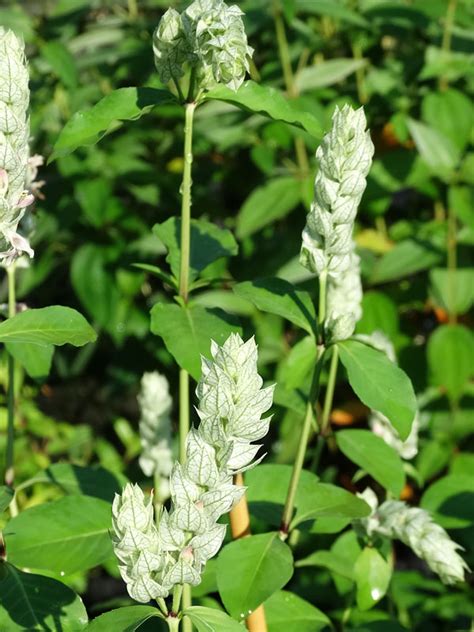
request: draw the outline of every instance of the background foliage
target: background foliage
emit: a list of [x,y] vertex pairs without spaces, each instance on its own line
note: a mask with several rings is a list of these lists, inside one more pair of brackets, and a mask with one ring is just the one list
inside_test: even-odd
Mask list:
[[[474,84],[473,5],[467,0],[396,1],[254,0],[241,2],[250,43],[255,49],[252,79],[282,90],[326,131],[335,104],[364,104],[376,151],[355,229],[365,292],[358,333],[384,332],[395,345],[400,365],[412,379],[422,413],[420,451],[412,465],[385,483],[375,461],[361,473],[342,433],[337,447],[321,456],[320,480],[355,490],[365,487],[367,474],[394,493],[429,510],[466,550],[466,560],[473,565],[474,411],[472,305],[474,301],[473,108],[471,98]],[[182,162],[182,110],[170,102],[107,136],[99,143],[62,156],[41,171],[45,198],[37,202],[32,243],[37,255],[31,267],[19,272],[18,298],[34,308],[59,303],[81,310],[99,333],[97,341],[80,349],[62,348],[55,350],[51,375],[23,376],[17,445],[20,504],[44,515],[45,526],[33,569],[57,576],[81,594],[91,616],[129,601],[118,575],[103,516],[125,477],[139,481],[136,389],[142,372],[157,368],[177,385],[177,369],[161,338],[149,334],[149,310],[159,301],[172,303],[171,285],[138,262],[163,268],[175,226],[150,230],[178,213]],[[310,368],[315,359],[299,315],[266,308],[263,277],[280,277],[314,294],[315,282],[297,261],[305,215],[313,194],[314,154],[320,135],[257,115],[247,115],[224,101],[210,101],[197,111],[195,126],[193,216],[232,231],[217,262],[194,261],[204,280],[194,298],[195,307],[222,308],[238,320],[246,335],[256,332],[264,378],[277,383],[275,414],[268,443],[269,461],[283,466],[293,461]],[[153,65],[151,35],[168,1],[56,0],[7,2],[0,8],[0,23],[24,36],[30,61],[32,134],[36,151],[49,157],[60,132],[74,112],[93,105],[116,88],[134,86],[160,87]],[[358,552],[356,541],[344,541],[335,525],[322,521],[317,533],[305,533],[297,545],[299,563],[288,588],[307,600],[308,613],[298,629],[323,629],[326,619],[311,604],[348,629],[467,630],[474,615],[469,586],[449,590],[426,574],[404,546],[396,549],[397,565],[388,597],[369,612],[352,605],[353,576],[337,564],[341,549]],[[341,371],[331,418],[333,427],[366,428],[367,409],[359,403]],[[305,612],[295,595],[273,594],[269,630],[290,629],[291,611]],[[78,502],[85,522],[76,529],[77,546],[57,547],[62,521]],[[204,606],[218,598],[212,562],[205,582],[195,591]],[[103,533],[87,560],[79,543],[91,528],[90,515]],[[9,561],[26,566],[32,552],[23,553],[21,538],[12,539]],[[101,486],[88,484],[86,465],[100,465]],[[333,555],[305,561],[305,552],[329,548]],[[256,511],[255,532],[273,522]],[[243,604],[226,601],[225,586],[218,589],[231,614]],[[45,500],[64,496],[54,515]],[[68,599],[66,587],[63,603],[81,613],[81,605]],[[0,380],[6,384],[6,362],[3,358]],[[313,441],[308,459],[318,459]],[[1,433],[0,454],[4,454],[5,434]],[[4,429],[5,409],[1,408],[0,427]],[[286,28],[288,49],[281,38]]]

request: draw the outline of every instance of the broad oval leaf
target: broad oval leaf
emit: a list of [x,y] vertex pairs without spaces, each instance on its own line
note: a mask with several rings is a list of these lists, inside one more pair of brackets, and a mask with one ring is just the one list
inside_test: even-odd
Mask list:
[[40,346],[36,344],[15,342],[9,343],[5,344],[7,350],[13,357],[26,371],[29,376],[35,379],[41,379],[47,377],[50,371],[54,352],[54,346],[50,345]]
[[169,91],[150,88],[141,88],[130,87],[126,88],[119,88],[103,98],[91,108],[84,110],[75,113],[62,130],[55,144],[53,154],[50,161],[75,151],[78,147],[97,143],[112,127],[117,127],[123,120],[135,120],[150,111],[153,107],[177,102],[174,97]]
[[315,309],[310,294],[305,291],[297,290],[291,283],[278,278],[264,278],[237,284],[233,289],[237,295],[250,301],[260,310],[281,316],[305,330],[313,335],[317,335],[317,323]]
[[151,332],[162,337],[168,350],[175,359],[179,366],[189,372],[194,379],[198,380],[201,372],[201,355],[209,356],[211,338],[221,346],[232,332],[242,332],[236,319],[219,309],[210,309],[195,305],[182,306],[174,304],[157,303],[151,310]]
[[474,373],[474,336],[468,328],[462,325],[443,325],[434,332],[429,339],[427,352],[431,383],[444,388],[451,400],[456,401],[460,398],[470,378]]
[[28,310],[0,323],[0,342],[17,343],[27,343],[41,346],[71,344],[75,346],[82,346],[95,340],[97,336],[93,329],[79,312],[68,307],[58,306],[53,306]]
[[142,605],[140,606],[129,606],[116,609],[101,615],[90,622],[86,628],[86,632],[134,632],[144,623],[154,617],[162,617],[161,612],[155,607]]
[[460,152],[456,146],[451,140],[436,129],[412,119],[408,119],[408,126],[414,141],[421,156],[432,172],[434,174],[446,180],[451,179],[460,157]]
[[111,506],[108,502],[87,496],[72,495],[47,503],[35,506],[26,510],[10,520],[4,530],[7,554],[9,561],[18,566],[37,569],[44,569],[65,574],[69,574],[94,567],[106,561],[113,553],[109,532],[111,525]]
[[469,475],[465,475],[451,474],[438,480],[429,487],[423,495],[420,504],[422,508],[430,512],[433,516],[435,521],[445,528],[452,529],[459,529],[471,527],[474,522],[474,475],[471,471]]
[[88,467],[65,463],[57,463],[40,472],[30,479],[27,480],[16,487],[18,491],[39,483],[56,485],[68,495],[83,495],[95,497],[112,503],[115,493],[120,493],[127,480],[123,475],[119,475],[99,466],[90,466]]
[[392,570],[389,564],[375,548],[365,547],[360,554],[354,566],[354,577],[356,584],[356,597],[359,610],[367,610],[373,607],[386,594],[391,578]]
[[424,270],[429,269],[441,262],[445,256],[443,250],[431,242],[425,240],[413,239],[407,239],[397,244],[394,248],[381,257],[375,265],[370,279],[371,283],[377,284],[400,279]]
[[216,609],[200,606],[192,606],[184,610],[184,614],[188,616],[196,628],[198,632],[242,632],[243,626],[224,612]]
[[279,591],[271,596],[264,604],[266,619],[269,632],[316,632],[331,626],[329,618],[324,613],[314,606],[297,595],[287,591]]
[[385,443],[385,441],[368,430],[358,429],[350,429],[337,432],[335,436],[338,446],[345,455],[358,466],[367,472],[378,482],[398,498],[405,483],[405,477],[402,460],[392,447]]
[[361,342],[354,340],[347,340],[338,344],[341,361],[346,369],[351,386],[363,403],[385,415],[397,431],[401,439],[405,440],[408,436],[417,410],[417,402],[411,381],[403,370],[396,365],[383,353]]
[[0,562],[0,629],[5,632],[36,631],[50,630],[56,632],[81,632],[88,621],[86,610],[79,596],[74,593],[71,589],[55,579],[31,573],[26,573],[5,562]]
[[284,176],[270,180],[269,182],[255,189],[244,202],[237,217],[237,235],[239,239],[243,239],[251,235],[277,220],[283,218],[301,203],[301,183],[293,177]]
[[[291,550],[288,545],[281,541],[277,533],[267,533],[247,537],[227,544],[219,554],[217,568],[217,582],[220,595],[226,608],[233,617],[241,620],[278,590],[285,586],[293,574],[293,558]],[[239,589],[236,591],[236,577],[239,577]]]
[[[190,247],[189,278],[192,282],[202,270],[215,261],[221,258],[236,255],[238,251],[238,245],[233,235],[229,230],[221,228],[209,222],[202,220],[192,220],[190,231]],[[180,218],[173,217],[153,227],[153,231],[165,245],[168,250],[167,260],[175,278],[179,278],[181,258],[180,246],[181,222]]]
[[0,513],[6,510],[9,506],[13,498],[14,494],[14,490],[10,487],[4,485],[0,487]]
[[323,61],[312,66],[309,66],[303,69],[297,74],[295,83],[297,88],[300,93],[310,90],[317,89],[330,86],[343,80],[367,64],[367,60],[363,59],[339,58]]
[[206,96],[207,100],[213,99],[228,102],[244,110],[264,115],[276,120],[292,124],[304,129],[316,138],[321,138],[322,130],[318,121],[311,113],[296,108],[276,89],[258,84],[252,81],[247,81],[235,92],[224,86],[219,86],[209,91]]

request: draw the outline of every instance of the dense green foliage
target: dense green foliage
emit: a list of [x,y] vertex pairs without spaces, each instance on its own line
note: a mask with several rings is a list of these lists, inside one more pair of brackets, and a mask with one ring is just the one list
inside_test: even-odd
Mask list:
[[[195,111],[189,303],[180,296],[180,221],[184,113],[173,86],[161,85],[153,61],[152,34],[169,0],[6,0],[0,9],[0,24],[24,37],[30,72],[32,147],[49,161],[39,172],[46,182],[28,227],[35,256],[29,267],[17,269],[17,301],[32,308],[0,323],[1,385],[8,387],[7,354],[16,359],[15,511],[9,514],[13,492],[8,484],[0,488],[0,523],[8,562],[0,562],[0,630],[85,630],[98,630],[160,630],[159,611],[130,600],[120,576],[110,537],[112,499],[129,480],[150,491],[154,482],[140,472],[137,391],[144,371],[160,370],[171,383],[173,429],[177,430],[179,368],[190,374],[192,394],[201,374],[200,354],[210,357],[210,338],[221,345],[232,331],[257,340],[260,372],[266,384],[276,384],[265,463],[245,474],[253,537],[232,543],[230,533],[218,558],[208,562],[202,583],[193,589],[193,605],[185,611],[196,630],[237,631],[244,614],[264,603],[269,631],[304,632],[319,630],[387,631],[468,630],[474,620],[473,591],[468,581],[448,587],[404,544],[375,537],[368,543],[359,527],[370,510],[356,494],[371,485],[381,499],[400,499],[426,510],[466,550],[460,553],[472,568],[474,525],[474,336],[471,329],[474,299],[474,106],[473,4],[468,0],[246,0],[239,2],[253,54],[249,80],[236,92],[222,85],[211,88]],[[334,107],[346,104],[364,108],[376,152],[353,231],[365,290],[355,338],[337,343],[339,365],[332,345],[317,360],[317,343],[321,344],[317,278],[299,264],[301,235],[313,196],[316,149],[330,126]],[[309,428],[309,444],[285,542],[277,536],[304,417],[315,364],[322,370],[316,416],[324,432]],[[417,406],[420,430],[417,455],[408,459],[370,430],[373,409],[389,418],[402,440],[408,438]],[[356,336],[383,332],[395,348],[397,364]],[[7,397],[3,398],[0,421],[0,468],[3,473],[7,442]],[[333,405],[326,411],[327,394],[335,385]],[[4,280],[1,302],[6,303],[8,288]]]

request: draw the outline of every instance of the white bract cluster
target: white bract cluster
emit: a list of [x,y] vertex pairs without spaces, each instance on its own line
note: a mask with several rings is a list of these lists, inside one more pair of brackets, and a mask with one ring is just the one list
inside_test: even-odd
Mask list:
[[185,73],[185,64],[189,66],[194,74],[196,83],[200,90],[208,90],[218,84],[223,84],[236,91],[240,87],[249,69],[249,60],[254,50],[248,45],[242,17],[243,13],[236,5],[229,6],[222,0],[196,0],[180,14],[174,9],[168,9],[161,19],[154,33],[153,46],[156,67],[162,82],[167,83],[171,80],[178,81]]
[[316,274],[326,273],[333,276],[344,273],[350,269],[353,250],[352,235],[354,221],[361,198],[366,186],[366,177],[370,169],[374,148],[369,133],[366,129],[366,120],[363,109],[353,110],[347,103],[342,109],[336,108],[333,117],[332,129],[324,137],[317,151],[316,156],[319,162],[319,169],[315,181],[315,197],[310,210],[302,237],[303,242],[300,257],[301,264]]
[[464,580],[464,572],[469,569],[466,563],[457,551],[462,550],[461,546],[452,540],[444,529],[434,521],[428,512],[420,508],[412,507],[401,501],[389,500],[378,506],[377,498],[371,489],[367,489],[360,495],[372,508],[373,512],[370,517],[359,522],[369,536],[378,535],[391,539],[398,539],[411,548],[415,554],[426,562],[432,571],[438,574],[444,584],[453,584]]
[[200,582],[202,570],[207,561],[217,553],[225,536],[226,526],[217,523],[218,518],[228,512],[242,496],[244,488],[233,484],[232,475],[256,464],[255,457],[260,446],[251,443],[264,437],[268,431],[270,418],[260,418],[272,406],[273,386],[262,389],[262,379],[257,372],[257,348],[253,338],[244,343],[239,335],[232,334],[221,347],[213,342],[211,348],[212,360],[202,359],[202,377],[197,389],[199,400],[198,412],[201,422],[197,429],[192,429],[186,438],[186,463],[174,463],[170,480],[171,510],[164,509],[157,518],[158,527],[154,525],[151,499],[146,500],[137,486],[127,485],[122,495],[116,496],[113,507],[114,547],[120,562],[120,570],[132,598],[144,603],[159,597],[166,597],[176,584],[196,585]]
[[[380,412],[372,409],[369,418],[369,424],[373,432],[384,440],[389,445],[404,459],[411,459],[415,457],[418,452],[418,437],[420,426],[420,415],[418,410],[413,421],[410,433],[406,439],[402,441],[397,431],[393,426],[388,418]],[[391,341],[382,331],[375,331],[369,335],[357,335],[356,338],[382,352],[386,354],[389,359],[396,364],[397,362],[395,350]]]
[[171,444],[171,420],[170,416],[172,404],[172,399],[169,393],[169,385],[166,377],[157,372],[152,372],[143,374],[141,382],[141,388],[138,398],[141,413],[139,428],[142,450],[139,460],[140,467],[146,476],[153,476],[155,480],[155,494],[160,502],[164,502],[170,495],[169,480],[173,464],[173,456]]
[[11,31],[0,27],[0,260],[7,265],[24,251],[31,257],[34,253],[26,239],[17,233],[18,225],[28,207],[35,198],[27,189],[27,172],[29,156],[29,120],[28,116],[29,96],[29,77],[24,50],[24,43]]
[[327,318],[325,324],[328,340],[332,342],[348,339],[353,333],[357,322],[362,317],[362,309],[361,304],[363,295],[363,291],[360,273],[360,258],[355,252],[353,244],[353,249],[349,256],[349,268],[342,274],[329,277],[327,288]]

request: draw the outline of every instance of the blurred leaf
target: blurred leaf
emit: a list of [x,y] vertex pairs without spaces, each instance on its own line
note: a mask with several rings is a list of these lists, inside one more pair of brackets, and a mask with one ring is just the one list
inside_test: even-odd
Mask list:
[[340,3],[336,2],[333,0],[296,0],[296,7],[297,11],[307,13],[324,16],[329,16],[347,23],[362,27],[369,27],[370,25],[366,19],[357,12],[352,10]]
[[450,529],[460,529],[472,526],[474,519],[474,476],[471,471],[470,475],[448,475],[438,480],[429,487],[424,493],[421,499],[420,506],[431,513],[435,521],[445,528]]
[[36,344],[15,342],[11,343],[7,342],[5,346],[7,350],[22,367],[24,368],[28,375],[34,379],[43,379],[47,377],[50,371],[54,352],[54,346],[50,345],[40,346]]
[[41,52],[43,56],[47,61],[64,86],[71,90],[76,89],[78,82],[78,74],[75,59],[63,43],[54,40],[45,43],[41,48]]
[[27,509],[9,521],[4,532],[9,561],[18,566],[36,569],[44,569],[68,575],[75,572],[92,568],[99,565],[112,555],[112,546],[109,533],[111,526],[111,506],[109,502],[87,496],[72,495]]
[[341,360],[347,371],[350,384],[363,403],[385,415],[397,431],[403,441],[408,437],[417,408],[417,403],[412,384],[408,376],[383,353],[361,342],[354,340],[347,340],[338,344]]
[[12,345],[16,343],[27,343],[42,346],[71,344],[75,346],[82,346],[96,339],[96,333],[81,314],[75,310],[68,307],[58,306],[52,306],[38,309],[32,309],[22,312],[7,320],[0,323],[0,341]]
[[9,506],[14,495],[14,491],[12,488],[2,485],[0,488],[0,513],[6,510]]
[[299,92],[302,93],[306,91],[330,86],[343,80],[359,69],[364,67],[367,63],[366,59],[358,60],[347,58],[331,59],[326,61],[322,61],[314,65],[302,69],[296,76],[295,84]]
[[381,292],[374,291],[364,292],[362,303],[362,309],[363,313],[361,318],[358,322],[356,328],[357,333],[370,334],[378,330],[383,332],[392,339],[398,335],[399,331],[399,319],[397,306],[387,295]]
[[471,100],[465,95],[457,90],[451,88],[442,92],[432,92],[427,94],[424,98],[422,104],[422,113],[424,121],[431,126],[431,128],[439,131],[455,145],[461,152],[469,144],[473,123],[473,106]]
[[382,439],[368,430],[359,429],[340,430],[335,434],[338,447],[353,462],[372,476],[380,484],[398,499],[405,482],[403,464],[396,451]]
[[283,218],[301,203],[301,183],[293,177],[284,176],[270,180],[269,182],[255,189],[244,202],[237,217],[237,235],[240,240],[253,234],[269,224]]
[[154,617],[161,617],[161,613],[156,607],[141,605],[139,606],[135,605],[116,609],[101,615],[90,622],[86,629],[87,632],[113,632],[112,631],[134,632],[145,622]]
[[109,502],[113,501],[115,493],[120,493],[126,481],[125,476],[118,476],[102,467],[98,466],[88,466],[88,467],[65,463],[57,463],[50,466],[33,477],[23,482],[16,487],[18,491],[39,483],[56,485],[60,488],[67,494],[86,495],[102,499]]
[[50,158],[50,162],[56,159],[60,156],[64,156],[74,151],[81,146],[95,144],[108,132],[117,127],[121,121],[130,120],[135,120],[147,113],[155,106],[176,103],[174,96],[168,91],[149,88],[131,88],[119,88],[103,98],[92,108],[76,112],[63,129],[60,134],[55,144],[53,154]]
[[[293,558],[290,547],[279,539],[278,533],[268,533],[247,537],[230,543],[223,548],[218,557],[217,578],[219,593],[226,608],[231,615],[238,619],[242,617],[242,613],[247,613],[254,610],[274,593],[287,584],[293,573]],[[235,590],[235,576],[239,577],[239,590]]]
[[469,379],[474,373],[474,337],[471,331],[462,325],[444,325],[437,328],[428,341],[427,355],[430,372],[431,384],[445,388],[450,399],[457,401],[462,394]]
[[109,223],[110,224],[117,220],[123,213],[124,209],[118,199],[114,198],[112,192],[112,188],[109,182],[102,178],[82,180],[75,188],[75,195],[87,219],[94,227],[99,228]]
[[55,579],[19,570],[12,565],[3,561],[0,564],[0,628],[5,632],[12,632],[44,630],[55,630],[63,632],[79,632],[83,630],[88,620],[87,612],[79,596],[74,593],[71,589]]
[[354,569],[354,577],[356,584],[357,591],[356,593],[357,605],[360,610],[367,610],[373,607],[386,594],[391,578],[391,567],[375,548],[365,547],[356,561]]
[[313,336],[306,336],[292,347],[289,353],[282,363],[280,364],[276,379],[280,384],[283,383],[286,387],[290,389],[299,387],[309,375],[315,364],[317,355],[317,348]]
[[287,591],[280,591],[275,593],[264,603],[265,613],[268,628],[268,632],[316,632],[330,626],[330,620],[323,612],[297,595]]
[[290,101],[286,100],[282,93],[273,88],[261,85],[251,81],[247,81],[235,92],[224,86],[219,86],[207,92],[206,99],[216,99],[231,103],[237,107],[247,111],[258,113],[278,121],[283,121],[303,128],[315,138],[320,138],[322,134],[321,126],[318,121],[310,112],[301,110],[292,105]]
[[315,310],[310,293],[296,289],[292,284],[277,278],[268,278],[238,283],[233,289],[237,295],[250,301],[260,310],[276,314],[297,325],[312,335],[317,335],[317,323]]
[[438,268],[430,270],[430,280],[434,297],[438,305],[445,309],[448,313],[463,314],[467,312],[474,303],[474,268],[460,268],[452,270]]
[[411,275],[439,264],[444,258],[444,254],[442,250],[431,243],[427,241],[412,239],[407,239],[396,245],[393,249],[378,260],[373,270],[370,281],[376,284],[397,280]]
[[158,303],[151,309],[151,332],[162,337],[167,348],[180,367],[189,372],[194,379],[198,380],[201,373],[201,354],[209,358],[210,350],[210,341],[213,340],[221,346],[232,332],[241,332],[241,328],[235,318],[218,309],[210,309],[195,305],[189,305],[185,307],[171,304]]
[[[191,220],[191,236],[189,270],[189,278],[192,282],[202,270],[215,261],[224,257],[236,255],[238,251],[238,244],[230,231],[203,220]],[[153,231],[164,244],[168,251],[167,261],[175,278],[179,279],[181,257],[180,246],[181,220],[175,217],[171,217],[163,223],[154,226]]]
[[297,561],[295,565],[297,567],[316,566],[325,568],[334,573],[336,573],[352,581],[353,579],[353,570],[348,563],[346,558],[339,555],[333,551],[317,551],[302,559]]
[[419,152],[423,159],[434,175],[448,180],[452,178],[455,169],[459,162],[460,157],[460,153],[456,146],[451,140],[436,129],[409,118],[408,125],[411,134]]
[[198,632],[239,632],[243,629],[241,625],[222,611],[217,609],[200,606],[192,606],[185,609],[183,614],[187,615],[197,629]]

